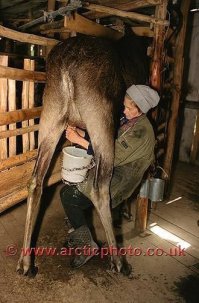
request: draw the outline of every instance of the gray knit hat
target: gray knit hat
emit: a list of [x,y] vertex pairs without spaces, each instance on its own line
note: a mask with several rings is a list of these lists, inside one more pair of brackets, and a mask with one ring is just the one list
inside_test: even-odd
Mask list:
[[148,86],[144,85],[132,85],[127,89],[126,94],[133,100],[143,113],[147,113],[150,109],[156,106],[157,106],[158,102],[159,102],[160,98],[157,92],[153,89]]

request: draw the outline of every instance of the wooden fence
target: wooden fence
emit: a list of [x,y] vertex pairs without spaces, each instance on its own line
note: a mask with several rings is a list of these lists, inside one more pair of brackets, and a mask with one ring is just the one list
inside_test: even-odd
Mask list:
[[[39,120],[42,108],[41,106],[37,106],[35,102],[35,87],[36,83],[45,83],[46,74],[35,70],[35,60],[28,59],[24,59],[23,69],[9,67],[9,63],[10,59],[8,55],[1,55],[0,58],[0,212],[1,212],[26,198],[28,193],[27,189],[27,185],[30,179],[37,155]],[[36,44],[45,46],[49,48],[56,44],[57,40],[39,37],[32,35],[19,33],[1,26],[0,27],[0,35],[8,38],[17,40],[26,43]],[[55,183],[61,179],[60,172],[61,164],[59,151],[56,155],[49,173],[44,184],[49,185]]]

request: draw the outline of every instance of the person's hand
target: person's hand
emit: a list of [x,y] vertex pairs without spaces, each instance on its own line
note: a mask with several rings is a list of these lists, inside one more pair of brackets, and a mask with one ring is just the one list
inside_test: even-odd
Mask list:
[[78,133],[76,129],[76,127],[73,127],[69,125],[66,129],[65,137],[71,142],[76,144],[80,144],[82,138]]

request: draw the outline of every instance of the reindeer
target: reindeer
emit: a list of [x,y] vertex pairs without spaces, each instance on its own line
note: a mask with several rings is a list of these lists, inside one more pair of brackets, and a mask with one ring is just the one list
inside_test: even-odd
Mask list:
[[[116,240],[113,232],[110,205],[109,187],[112,174],[114,157],[114,140],[118,124],[119,115],[126,88],[134,83],[146,84],[146,55],[140,47],[136,37],[123,38],[118,42],[111,42],[105,39],[82,36],[70,38],[54,47],[50,53],[47,62],[47,81],[44,92],[43,99],[43,107],[40,122],[38,156],[34,168],[29,186],[27,214],[23,247],[28,249],[31,245],[31,239],[38,213],[41,199],[43,182],[57,144],[67,124],[74,125],[82,128],[86,128],[90,137],[95,157],[95,163],[92,193],[92,201],[98,213],[104,228],[109,246],[116,246]],[[27,275],[31,273],[34,266],[31,262],[31,257],[21,255],[17,267],[17,272]],[[118,272],[122,271],[128,274],[131,270],[130,266],[125,266],[119,256],[112,256],[112,263]]]

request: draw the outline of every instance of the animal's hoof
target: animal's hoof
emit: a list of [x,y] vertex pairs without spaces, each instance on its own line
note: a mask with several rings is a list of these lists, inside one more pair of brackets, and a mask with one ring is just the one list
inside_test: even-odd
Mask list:
[[32,266],[34,267],[32,267],[25,271],[24,269],[20,268],[17,267],[17,272],[19,275],[23,275],[28,277],[30,278],[34,278],[38,272],[38,267]]
[[119,258],[113,261],[112,259],[111,266],[111,270],[113,273],[120,272],[124,275],[126,276],[130,279],[134,278],[133,277],[133,271],[132,267],[127,261],[125,258],[121,259]]
[[18,263],[17,268],[17,270],[16,268],[17,273],[21,275],[28,276],[30,278],[34,278],[36,275],[38,271],[38,267],[36,267],[32,265],[30,265],[30,260],[28,259],[22,258],[21,260],[21,257]]
[[115,256],[111,258],[111,271],[114,273],[121,272],[122,264],[121,260],[117,255],[117,257]]
[[126,276],[130,279],[132,279],[134,276],[133,272],[133,268],[132,268],[131,264],[129,264],[125,259],[122,264],[121,271],[122,274]]

